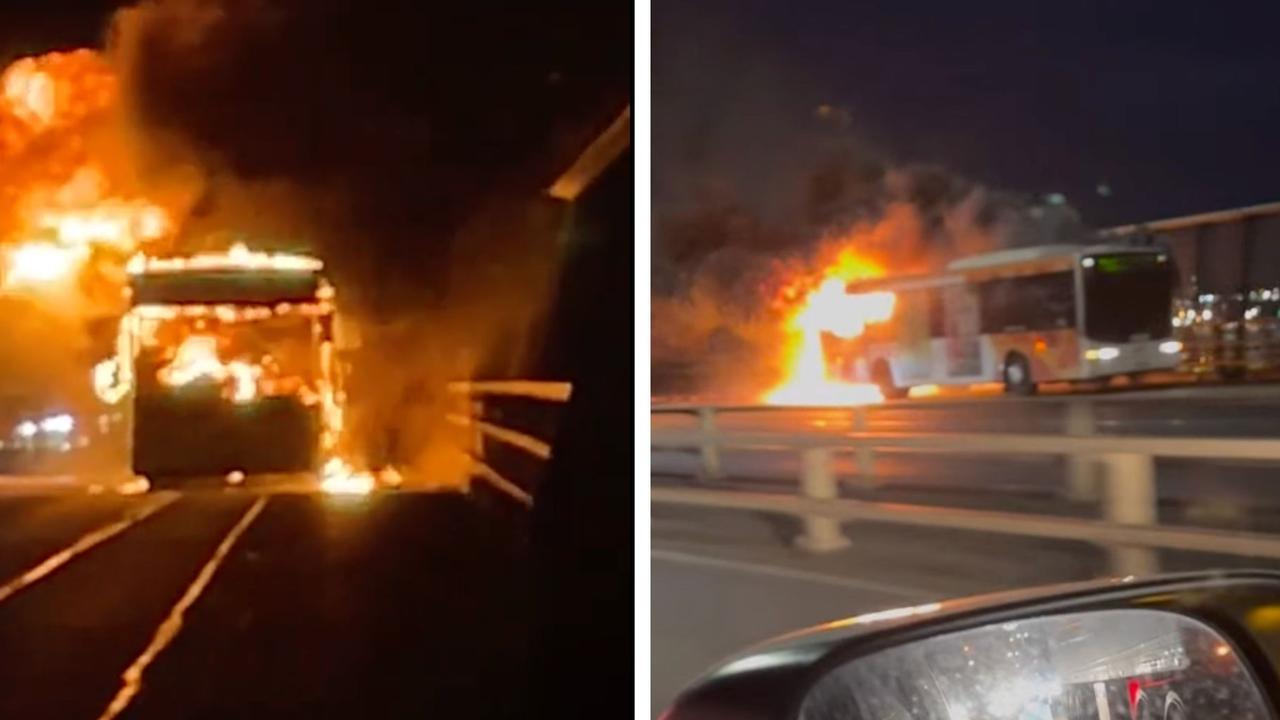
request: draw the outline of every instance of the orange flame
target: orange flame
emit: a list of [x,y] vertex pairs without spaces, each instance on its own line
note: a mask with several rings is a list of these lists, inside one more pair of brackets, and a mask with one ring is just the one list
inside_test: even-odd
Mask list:
[[[274,253],[251,251],[243,243],[236,243],[228,251],[201,253],[185,257],[150,258],[140,254],[132,257],[127,265],[127,271],[132,274],[142,273],[175,272],[186,270],[270,270],[293,271],[320,271],[324,263],[315,257],[285,253]],[[326,292],[332,294],[331,289]]]
[[338,495],[366,495],[372,492],[375,486],[375,477],[373,473],[366,471],[357,471],[346,461],[338,457],[331,457],[323,466],[321,472],[321,489],[326,493]]
[[11,247],[6,254],[7,265],[4,278],[4,287],[8,289],[43,286],[57,282],[64,282],[74,276],[85,258],[83,252],[75,248],[69,248],[50,243],[40,242],[30,242]]
[[263,370],[257,365],[238,360],[223,363],[218,357],[217,338],[209,335],[194,334],[187,337],[178,348],[172,361],[158,371],[158,379],[169,386],[180,386],[201,380],[229,385],[225,392],[229,400],[238,403],[252,402],[258,395],[258,382]]
[[869,323],[884,322],[892,316],[896,298],[890,291],[851,295],[845,290],[847,282],[884,275],[883,267],[861,253],[854,247],[846,245],[838,249],[815,280],[808,275],[782,289],[782,300],[789,310],[784,325],[786,336],[784,344],[784,381],[764,394],[764,403],[785,405],[830,405],[871,404],[884,401],[880,388],[870,384],[845,382],[830,377],[822,345],[824,333],[850,340],[861,335]]
[[120,284],[111,273],[88,275],[99,266],[90,258],[107,256],[119,265],[129,255],[174,232],[174,223],[168,211],[151,200],[122,193],[120,185],[132,178],[109,177],[107,170],[112,152],[95,141],[112,120],[119,97],[118,79],[109,64],[95,51],[83,49],[17,59],[0,73],[0,166],[6,169],[0,180],[0,241],[6,245],[0,290],[40,291],[73,288],[88,278],[100,286],[104,280]]

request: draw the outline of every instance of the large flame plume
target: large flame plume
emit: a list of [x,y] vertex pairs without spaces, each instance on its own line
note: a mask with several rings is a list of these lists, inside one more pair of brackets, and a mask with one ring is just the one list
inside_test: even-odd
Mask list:
[[825,254],[817,273],[803,273],[782,288],[778,301],[784,310],[784,342],[782,346],[784,375],[782,382],[764,395],[764,401],[771,404],[794,405],[855,405],[881,402],[884,398],[879,388],[872,384],[852,383],[831,377],[823,349],[823,335],[828,334],[847,340],[860,336],[868,324],[887,321],[892,315],[896,297],[890,292],[851,294],[846,291],[848,282],[882,276],[886,271],[881,264],[859,251],[856,238]]
[[136,191],[136,177],[119,158],[119,147],[108,138],[119,119],[119,83],[111,67],[98,52],[82,49],[17,59],[0,74],[0,165],[6,170],[0,178],[0,293],[23,293],[41,300],[56,297],[65,307],[84,310],[84,304],[66,306],[66,295],[90,300],[89,312],[116,310],[106,307],[122,288],[121,266],[132,253],[153,249],[157,242],[172,236],[176,227],[171,211]]

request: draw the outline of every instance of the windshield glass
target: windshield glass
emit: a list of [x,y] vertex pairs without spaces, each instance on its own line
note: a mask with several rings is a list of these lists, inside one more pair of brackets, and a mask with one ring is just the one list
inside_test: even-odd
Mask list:
[[1171,330],[1172,296],[1172,274],[1167,260],[1156,254],[1129,253],[1087,257],[1082,263],[1084,285],[1086,337],[1093,340],[1116,342],[1169,337]]

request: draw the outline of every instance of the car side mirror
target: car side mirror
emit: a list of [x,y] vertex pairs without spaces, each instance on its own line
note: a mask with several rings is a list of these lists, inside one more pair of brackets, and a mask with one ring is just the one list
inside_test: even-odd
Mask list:
[[1040,719],[1183,720],[1206,718],[1265,720],[1271,716],[1258,684],[1227,638],[1199,620],[1171,612],[1132,608],[1048,615],[988,625],[910,642],[852,660],[828,672],[806,695],[799,716],[804,720],[849,720],[855,718],[912,718],[918,720]]
[[811,720],[1211,720],[1276,718],[1275,707],[1280,690],[1275,669],[1280,653],[1280,572],[1233,571],[1172,576],[1138,582],[1130,578],[936,603],[857,616],[784,637],[752,649],[715,668],[682,695],[663,717],[669,720],[716,718],[781,718]]

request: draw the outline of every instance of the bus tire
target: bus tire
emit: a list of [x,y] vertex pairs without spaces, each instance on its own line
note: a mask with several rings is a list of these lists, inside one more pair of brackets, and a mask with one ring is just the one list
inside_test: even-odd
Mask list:
[[872,375],[873,383],[878,386],[883,396],[887,399],[902,399],[908,396],[908,388],[900,388],[894,383],[891,371],[886,361],[878,359],[873,367]]
[[1016,352],[1011,352],[1006,356],[1002,371],[1002,378],[1004,385],[1004,389],[1007,394],[1022,396],[1033,395],[1036,391],[1036,386],[1032,377],[1030,365],[1025,356]]

